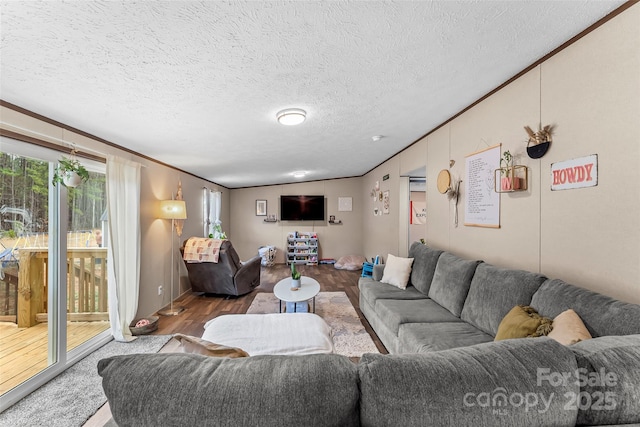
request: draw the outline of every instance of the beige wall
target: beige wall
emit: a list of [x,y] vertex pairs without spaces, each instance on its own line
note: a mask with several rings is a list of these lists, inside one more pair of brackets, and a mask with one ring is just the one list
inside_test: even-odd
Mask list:
[[[61,145],[61,140],[105,155],[111,154],[142,163],[140,204],[141,248],[140,283],[138,316],[148,316],[170,302],[171,264],[171,239],[174,238],[174,298],[190,289],[190,285],[186,276],[186,271],[178,250],[180,242],[171,229],[169,221],[157,219],[158,201],[172,198],[178,188],[178,182],[182,180],[183,196],[186,203],[188,219],[185,221],[182,239],[191,236],[202,236],[203,226],[202,187],[223,190],[223,208],[221,214],[223,224],[229,223],[229,191],[206,181],[126,152],[4,107],[0,107],[0,115],[3,128]],[[157,288],[162,285],[165,293],[159,296]]]
[[[343,255],[362,255],[362,220],[363,212],[361,178],[349,178],[332,180],[231,190],[230,209],[233,213],[229,227],[229,237],[240,256],[244,260],[256,255],[260,246],[273,245],[277,247],[276,263],[285,263],[286,235],[292,231],[314,231],[318,234],[321,258],[333,258],[337,260]],[[267,200],[267,210],[269,215],[275,214],[280,219],[279,200],[280,195],[325,195],[326,221],[279,221],[275,223],[264,223],[264,217],[255,215],[255,200]],[[352,197],[353,210],[349,212],[338,212],[338,197]],[[342,221],[342,225],[330,225],[327,220],[329,215],[335,215],[337,221]]]
[[[562,55],[553,58],[542,65],[542,118],[544,122],[553,120],[558,123],[557,137],[548,155],[542,158],[542,169],[547,172],[542,175],[541,220],[541,270],[550,275],[585,285],[595,290],[640,303],[640,191],[637,185],[640,181],[640,28],[640,4],[636,4],[627,11],[567,49]],[[550,192],[550,163],[598,153],[598,186],[579,190]]]
[[[174,299],[191,289],[185,266],[180,255],[179,248],[184,240],[193,236],[202,237],[204,224],[203,203],[203,187],[222,192],[222,202],[221,219],[223,226],[229,222],[229,191],[225,188],[170,168],[151,162],[146,162],[147,167],[142,169],[141,180],[141,259],[139,305],[138,315],[150,315],[170,302],[169,298],[172,272],[171,265],[172,238],[174,251],[173,259],[174,263],[173,274]],[[172,235],[171,221],[156,218],[158,202],[174,197],[180,181],[182,183],[183,195],[186,205],[188,218],[184,222],[182,237],[177,237],[175,231]],[[165,291],[163,295],[159,297],[157,287],[162,284]]]
[[[363,252],[368,259],[380,255],[385,260],[389,253],[402,256],[407,254],[406,242],[408,239],[408,208],[406,217],[400,217],[400,212],[406,211],[400,207],[408,204],[408,183],[401,179],[401,170],[400,159],[401,155],[397,155],[381,165],[363,177],[363,200],[364,215],[362,219],[363,227]],[[369,195],[375,185],[378,181],[380,186],[380,191],[390,191],[390,203],[389,214],[373,215],[373,207],[382,208],[382,204],[378,201],[374,202]],[[388,174],[390,178],[384,182],[383,177]],[[402,229],[399,225],[401,221],[406,225]]]
[[[497,265],[534,271],[625,300],[640,303],[640,192],[636,185],[640,180],[640,29],[640,4],[634,6],[540,65],[419,142],[426,142],[427,188],[427,243],[467,257],[480,259]],[[528,191],[501,195],[501,227],[497,229],[464,226],[465,183],[462,184],[458,227],[453,226],[453,204],[434,187],[438,171],[449,168],[449,159],[456,160],[450,172],[454,178],[464,178],[465,155],[499,143],[516,156],[517,163],[528,165],[530,178]],[[550,165],[554,162],[585,156],[598,153],[599,173],[598,187],[550,192]],[[556,125],[553,142],[547,155],[538,160],[530,159],[525,150],[527,138],[522,126],[536,127],[539,122]],[[397,234],[388,220],[373,237],[365,235],[365,251],[394,250]],[[395,170],[399,160],[410,157],[401,153],[364,177],[365,189],[384,173]],[[364,217],[370,231],[381,220]]]

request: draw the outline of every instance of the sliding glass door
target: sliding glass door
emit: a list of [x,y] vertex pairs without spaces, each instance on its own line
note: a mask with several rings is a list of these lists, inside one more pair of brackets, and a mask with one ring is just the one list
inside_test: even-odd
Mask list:
[[51,183],[60,153],[27,143],[1,138],[2,148],[0,158],[0,312],[0,411],[65,369],[67,365],[109,338],[106,267],[107,263],[105,231],[106,221],[106,206],[104,164],[81,160],[90,171],[90,179],[76,188],[69,188]]
[[0,395],[7,392],[40,372],[57,361],[57,353],[50,351],[52,340],[47,321],[41,321],[51,310],[49,304],[47,270],[49,266],[49,211],[50,189],[48,184],[49,162],[38,158],[23,156],[3,151],[0,155],[0,172],[2,176],[0,191],[0,311]]
[[107,222],[106,213],[106,186],[104,173],[90,172],[90,179],[77,187],[67,189],[68,201],[64,207],[67,211],[67,255],[65,260],[67,268],[66,281],[63,286],[66,286],[67,340],[67,351],[72,350],[109,328],[107,300],[107,251],[105,235]]

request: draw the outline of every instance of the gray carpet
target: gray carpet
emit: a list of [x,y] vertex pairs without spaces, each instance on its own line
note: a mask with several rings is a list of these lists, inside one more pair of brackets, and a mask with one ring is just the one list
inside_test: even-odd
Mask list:
[[124,343],[112,341],[86,357],[46,384],[5,411],[0,416],[0,426],[23,427],[47,426],[52,427],[65,427],[82,426],[107,400],[102,388],[101,379],[97,372],[97,364],[100,359],[116,355],[157,352],[171,339],[170,335],[141,336],[129,343]]

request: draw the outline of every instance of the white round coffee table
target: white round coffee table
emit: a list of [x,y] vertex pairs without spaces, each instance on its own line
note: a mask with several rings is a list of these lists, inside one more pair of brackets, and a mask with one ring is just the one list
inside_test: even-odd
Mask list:
[[292,290],[290,286],[292,278],[288,277],[279,281],[274,287],[273,293],[279,300],[280,312],[282,312],[282,302],[287,302],[294,303],[294,310],[295,308],[295,304],[313,299],[313,311],[315,314],[315,298],[320,290],[320,284],[315,279],[305,276],[301,276],[301,283],[300,288],[296,290]]

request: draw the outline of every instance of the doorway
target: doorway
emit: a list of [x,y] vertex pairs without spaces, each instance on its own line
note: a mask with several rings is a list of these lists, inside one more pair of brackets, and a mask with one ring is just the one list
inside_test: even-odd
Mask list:
[[400,189],[401,193],[401,198],[404,202],[404,207],[401,211],[400,230],[400,250],[407,254],[412,243],[416,241],[426,240],[426,166],[423,167],[417,168],[402,175]]

